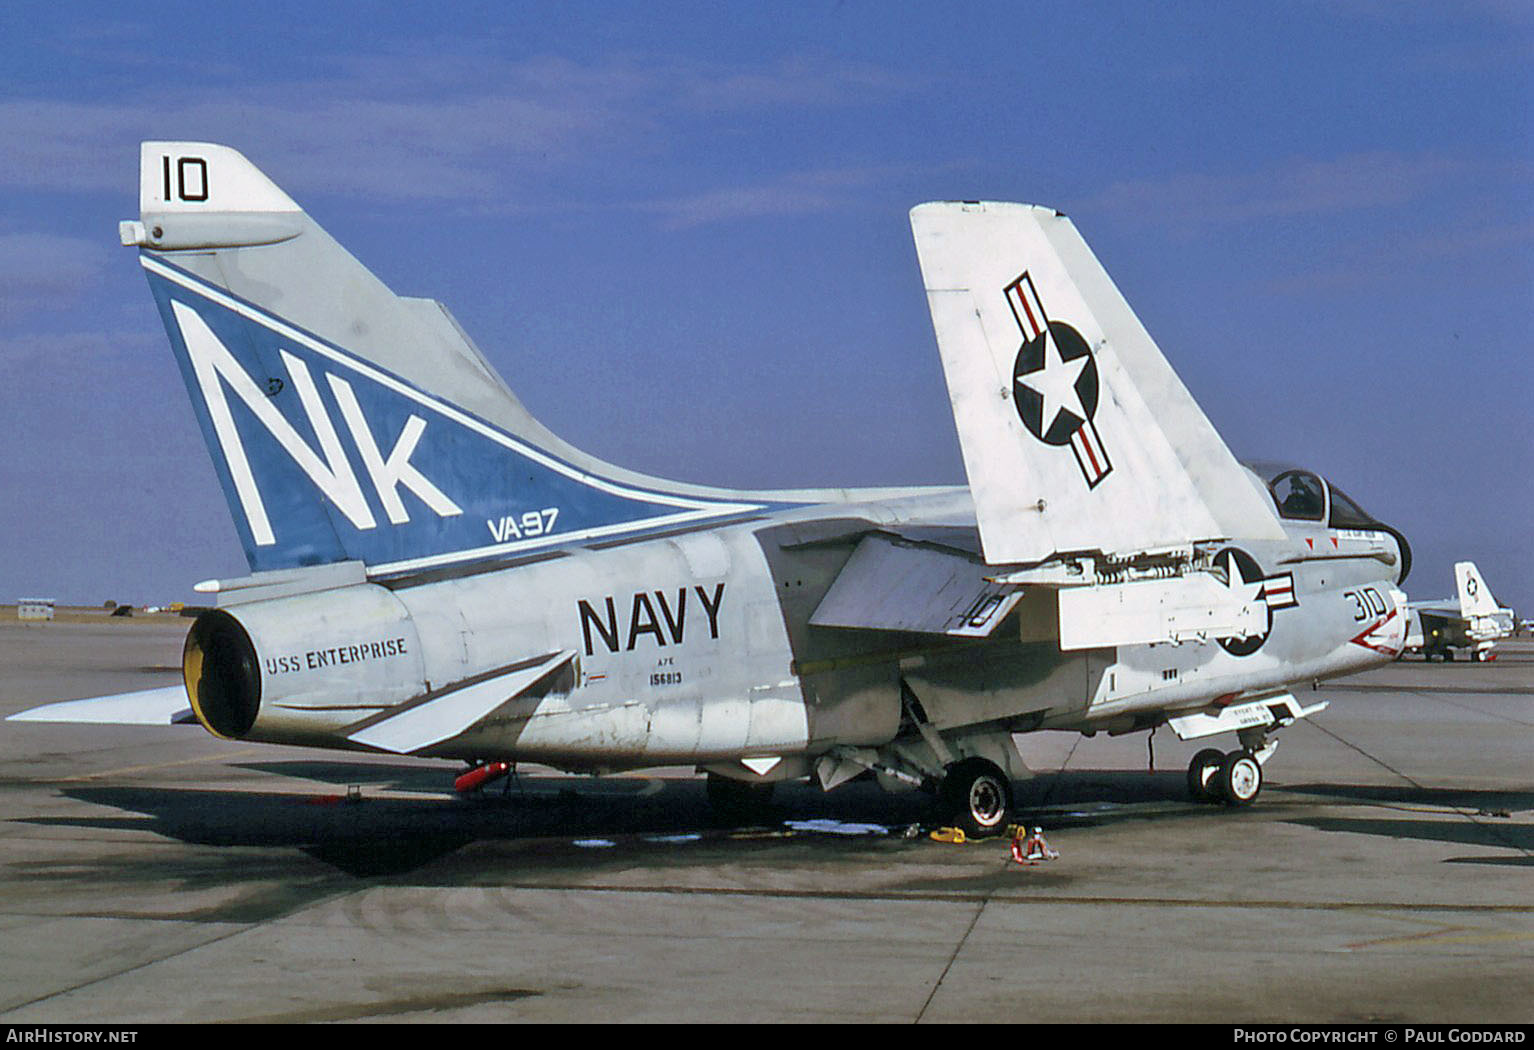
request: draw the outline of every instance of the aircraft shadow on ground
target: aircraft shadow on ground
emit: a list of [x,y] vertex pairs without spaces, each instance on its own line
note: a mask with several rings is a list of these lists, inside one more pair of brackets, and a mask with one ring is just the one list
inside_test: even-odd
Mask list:
[[[143,831],[194,845],[299,850],[351,876],[369,878],[411,873],[473,843],[519,843],[518,858],[531,864],[563,854],[578,840],[689,835],[717,838],[745,827],[778,827],[787,819],[877,822],[890,827],[920,822],[929,810],[925,796],[888,796],[873,785],[856,785],[828,795],[811,788],[785,790],[751,818],[728,822],[714,815],[701,780],[599,780],[565,777],[524,777],[504,792],[498,787],[472,799],[455,799],[437,778],[434,797],[379,797],[363,792],[361,802],[348,802],[345,793],[309,794],[131,786],[70,786],[64,794],[80,801],[121,811],[121,815],[26,818],[31,824]],[[335,783],[401,785],[374,772],[373,780],[342,776]],[[405,790],[425,791],[414,770],[407,773]]]
[[309,759],[230,763],[236,768],[306,781],[333,785],[339,790],[353,785],[385,787],[391,790],[442,797],[451,792],[452,779],[463,767],[444,765],[396,765],[377,763]]
[[1487,814],[1509,813],[1534,810],[1534,789],[1478,789],[1422,787],[1411,785],[1298,784],[1285,786],[1286,791],[1369,804],[1415,805],[1452,808]]
[[[305,781],[306,791],[246,791],[129,785],[71,785],[63,791],[71,799],[120,811],[121,815],[26,818],[30,824],[145,831],[197,846],[298,849],[348,875],[365,878],[409,874],[475,842],[527,843],[537,840],[543,853],[559,847],[546,841],[696,834],[712,837],[746,828],[780,828],[784,822],[820,820],[881,825],[893,829],[938,824],[932,800],[925,792],[888,794],[869,781],[855,781],[827,794],[811,783],[780,784],[770,803],[740,820],[723,820],[709,807],[703,779],[597,778],[526,774],[465,800],[453,797],[449,769],[361,762],[279,761],[242,764],[242,768]],[[1043,776],[1016,784],[1018,820],[1042,819],[1052,827],[1099,824],[1115,819],[1114,806],[1183,801],[1182,773],[1145,774],[1083,771]],[[348,802],[348,788],[359,786],[361,801]],[[1070,813],[1072,806],[1103,806],[1088,813]],[[336,788],[316,795],[315,783]]]
[[[501,843],[516,851],[518,865],[557,864],[579,840],[691,835],[717,840],[744,829],[779,829],[785,821],[825,820],[882,825],[892,829],[936,826],[937,813],[925,792],[888,794],[869,781],[856,781],[827,794],[812,784],[782,784],[766,806],[739,820],[722,820],[708,804],[703,779],[598,778],[526,774],[466,800],[452,796],[448,768],[358,762],[280,761],[242,765],[244,769],[305,781],[306,791],[245,791],[124,785],[70,785],[64,794],[79,801],[120,811],[122,815],[27,818],[33,824],[129,830],[147,831],[196,846],[296,849],[348,876],[378,879],[415,872],[475,843]],[[1098,826],[1128,819],[1163,819],[1208,814],[1212,808],[1187,802],[1184,773],[1081,770],[1042,775],[1015,784],[1017,819],[1054,828]],[[1529,849],[1528,829],[1490,823],[1320,817],[1295,821],[1318,829]],[[1528,793],[1445,791],[1342,785],[1306,785],[1288,790],[1373,803],[1449,805],[1482,810],[1529,807]],[[361,787],[361,802],[347,801],[347,788]],[[315,783],[335,786],[335,791],[313,793]]]
[[1387,837],[1393,839],[1499,848],[1519,851],[1519,856],[1463,857],[1451,858],[1451,862],[1519,866],[1534,866],[1534,827],[1483,820],[1472,821],[1461,819],[1418,820],[1379,818],[1348,818],[1318,817],[1295,820],[1290,822],[1322,831]]
[[1446,812],[1434,815],[1438,818],[1410,819],[1402,817],[1320,817],[1296,819],[1290,822],[1323,831],[1380,836],[1394,839],[1482,846],[1520,851],[1518,856],[1454,857],[1448,862],[1522,867],[1534,865],[1534,827],[1511,822],[1511,814],[1534,809],[1534,790],[1435,788],[1410,785],[1361,785],[1305,784],[1285,786],[1287,791],[1374,806],[1399,807],[1428,807],[1441,810],[1459,810],[1459,815]]

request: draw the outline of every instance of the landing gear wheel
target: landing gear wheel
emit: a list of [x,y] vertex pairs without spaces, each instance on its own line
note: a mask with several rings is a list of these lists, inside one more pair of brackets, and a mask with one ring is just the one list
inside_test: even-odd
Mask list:
[[1262,783],[1262,766],[1253,755],[1244,751],[1234,751],[1225,756],[1215,780],[1223,800],[1227,805],[1235,807],[1250,805],[1260,793]]
[[751,783],[734,779],[710,772],[707,777],[706,790],[708,801],[716,817],[726,823],[740,823],[760,817],[766,809],[771,799],[775,785],[771,783]]
[[1225,759],[1225,755],[1216,749],[1209,748],[1200,751],[1194,756],[1188,768],[1187,777],[1188,792],[1192,800],[1199,803],[1214,803],[1222,801],[1217,780],[1220,768]]
[[940,797],[946,814],[970,837],[980,838],[1003,833],[1011,820],[1013,800],[1010,782],[1004,772],[992,762],[979,758],[968,758],[955,763],[948,768],[941,785]]

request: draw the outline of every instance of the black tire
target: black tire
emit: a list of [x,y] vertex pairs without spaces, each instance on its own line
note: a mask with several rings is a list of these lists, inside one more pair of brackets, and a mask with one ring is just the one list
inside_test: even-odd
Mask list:
[[943,780],[940,794],[946,817],[963,830],[968,837],[980,838],[1003,834],[1012,820],[1013,798],[1010,781],[1002,770],[992,762],[981,758],[967,758],[948,767]]
[[1250,805],[1257,797],[1261,790],[1263,777],[1261,765],[1253,755],[1244,751],[1235,751],[1225,755],[1216,779],[1222,800],[1227,806],[1240,807]]
[[1190,763],[1187,773],[1187,784],[1189,796],[1195,803],[1215,803],[1221,801],[1218,784],[1219,770],[1225,759],[1225,755],[1216,749],[1207,748],[1196,753]]
[[707,774],[706,788],[707,798],[716,818],[725,823],[741,823],[760,818],[767,809],[773,794],[774,783],[753,783],[737,780],[711,772]]

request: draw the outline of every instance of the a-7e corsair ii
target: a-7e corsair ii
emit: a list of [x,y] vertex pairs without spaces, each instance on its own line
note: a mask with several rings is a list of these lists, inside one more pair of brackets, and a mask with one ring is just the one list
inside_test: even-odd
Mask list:
[[[1040,730],[1122,733],[1170,724],[1185,739],[1235,734],[1235,746],[1200,751],[1188,773],[1196,797],[1244,805],[1257,796],[1276,730],[1312,713],[1289,689],[1392,660],[1405,639],[1405,540],[1302,470],[1262,476],[1238,464],[1067,218],[1045,207],[954,201],[919,205],[910,216],[969,481],[968,487],[734,492],[642,476],[586,456],[537,424],[439,303],[394,295],[237,151],[205,143],[149,142],[141,147],[140,216],[121,231],[139,253],[242,539],[252,575],[204,584],[219,604],[193,622],[185,646],[183,687],[42,707],[20,718],[200,723],[218,737],[464,760],[475,783],[519,760],[594,773],[682,763],[706,770],[714,799],[741,802],[779,780],[814,777],[826,790],[867,773],[891,789],[929,788],[972,834],[1005,828],[1022,766],[1011,735]],[[1297,486],[1320,499],[1292,512]]]
[[1474,562],[1464,561],[1455,563],[1454,570],[1458,598],[1412,601],[1408,608],[1408,634],[1405,645],[1407,652],[1421,652],[1426,660],[1440,659],[1451,662],[1454,658],[1453,648],[1467,648],[1472,662],[1495,660],[1494,643],[1513,634],[1515,618],[1512,609],[1498,605]]

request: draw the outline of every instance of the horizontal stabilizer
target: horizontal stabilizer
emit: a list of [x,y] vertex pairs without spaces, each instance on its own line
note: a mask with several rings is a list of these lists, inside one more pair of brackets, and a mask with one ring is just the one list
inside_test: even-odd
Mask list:
[[985,563],[948,548],[921,545],[876,533],[863,538],[810,619],[813,626],[892,630],[966,637],[988,637],[1023,596],[1021,590],[988,582]]
[[84,724],[141,725],[196,724],[184,685],[167,687],[101,697],[55,702],[11,715],[6,721],[46,722]]
[[365,746],[400,754],[415,753],[465,732],[502,705],[514,699],[571,662],[576,654],[567,650],[510,666],[427,695],[402,711],[391,712],[350,734],[349,739]]

